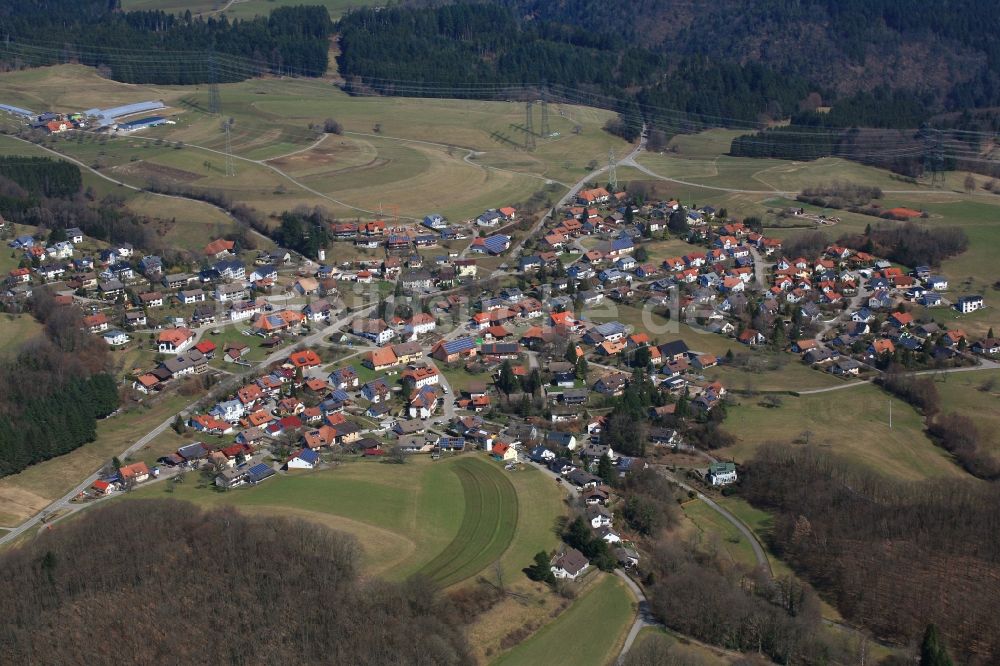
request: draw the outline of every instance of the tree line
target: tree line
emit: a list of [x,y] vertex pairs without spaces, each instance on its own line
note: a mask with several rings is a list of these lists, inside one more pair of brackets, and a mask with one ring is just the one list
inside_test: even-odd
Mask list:
[[16,473],[35,463],[66,453],[96,438],[96,422],[116,410],[119,404],[117,385],[108,371],[108,349],[104,341],[82,330],[82,313],[74,306],[56,305],[46,290],[35,290],[34,316],[44,325],[44,335],[26,342],[13,358],[0,364],[0,476]]
[[120,11],[118,3],[105,0],[42,0],[29,3],[13,3],[0,14],[0,33],[7,39],[0,53],[0,63],[6,67],[43,66],[75,61],[104,70],[110,77],[123,82],[175,85],[236,81],[268,73],[319,76],[327,72],[329,40],[334,28],[325,6],[278,7],[265,17],[230,21],[225,15],[193,18],[189,10],[181,16],[160,11]]
[[361,551],[352,537],[306,521],[277,517],[248,517],[231,508],[203,512],[191,503],[167,500],[128,500],[97,508],[0,557],[0,608],[7,619],[0,628],[0,642],[6,659],[35,664],[114,663],[126,656],[131,663],[326,664],[467,664],[473,661],[456,607],[424,580],[390,583],[361,576]]
[[908,222],[903,224],[889,224],[881,223],[874,227],[869,226],[863,235],[842,236],[837,242],[847,247],[867,252],[906,266],[916,267],[921,265],[936,266],[946,259],[963,253],[968,247],[968,237],[960,227],[927,227]]
[[762,446],[744,468],[741,491],[753,505],[775,513],[774,527],[768,537],[777,554],[827,595],[846,619],[869,628],[879,636],[904,643],[917,640],[929,622],[935,623],[950,645],[966,659],[985,664],[1000,653],[1000,625],[994,609],[1000,590],[1000,486],[958,479],[906,482],[853,465],[831,453],[807,447],[774,444]]

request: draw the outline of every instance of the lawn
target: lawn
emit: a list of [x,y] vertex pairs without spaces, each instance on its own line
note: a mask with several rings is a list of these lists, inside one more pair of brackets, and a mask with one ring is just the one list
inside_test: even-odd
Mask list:
[[616,320],[631,326],[637,331],[648,333],[655,342],[662,343],[678,339],[684,340],[691,350],[722,356],[731,349],[735,352],[740,350],[742,346],[730,338],[693,328],[684,323],[665,318],[646,309],[641,304],[631,305],[621,304],[606,298],[595,307],[588,308],[583,314],[587,319],[603,322]]
[[718,366],[704,370],[704,374],[707,378],[721,381],[728,389],[744,391],[794,391],[823,388],[841,385],[845,382],[827,373],[813,369],[799,362],[798,358],[782,352],[768,352],[755,349],[752,353],[753,360],[760,362],[760,371],[731,366]]
[[431,464],[429,459],[419,458],[406,465],[394,465],[371,461],[344,464],[328,470],[282,474],[258,486],[223,493],[208,487],[200,487],[193,474],[169,491],[172,484],[160,483],[135,491],[130,497],[171,497],[191,501],[204,506],[232,505],[246,512],[303,517],[354,535],[365,551],[364,566],[367,573],[400,579],[418,570],[448,546],[458,533],[464,515],[462,486],[452,461]]
[[718,555],[728,558],[735,563],[752,568],[756,566],[756,559],[751,544],[739,531],[735,526],[703,502],[697,499],[684,503],[683,508],[685,516],[691,521],[702,536],[702,544],[709,549],[717,548]]
[[[924,434],[921,416],[909,405],[888,395],[872,385],[861,385],[834,392],[805,395],[798,397],[784,396],[780,408],[765,407],[755,398],[736,398],[728,410],[725,428],[737,437],[738,443],[719,452],[740,462],[749,459],[759,445],[766,442],[808,441],[813,444],[892,477],[908,480],[943,477],[957,477],[964,474],[942,450],[936,447]],[[892,402],[892,429],[888,425],[889,402]]]
[[29,314],[14,315],[10,314],[0,314],[0,357],[15,355],[22,344],[42,331],[42,326]]
[[174,415],[190,402],[190,398],[174,395],[164,399],[148,409],[141,408],[98,422],[98,436],[96,440],[61,456],[36,464],[17,474],[0,479],[0,525],[15,525],[23,521],[69,491],[85,477],[107,463],[137,439]]
[[602,577],[554,621],[542,628],[535,634],[496,660],[494,664],[577,664],[583,666],[602,666],[613,662],[635,616],[635,604],[625,584],[612,574],[594,574]]
[[936,385],[941,398],[941,412],[956,412],[971,419],[977,428],[980,443],[995,455],[1000,455],[1000,370],[984,370],[980,371],[943,374],[936,380]]

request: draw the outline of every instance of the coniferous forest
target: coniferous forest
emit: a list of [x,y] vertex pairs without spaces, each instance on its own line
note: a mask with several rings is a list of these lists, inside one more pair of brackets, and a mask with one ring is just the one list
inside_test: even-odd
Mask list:
[[179,84],[237,81],[267,73],[319,76],[327,70],[329,41],[333,26],[324,6],[278,7],[266,17],[230,21],[225,17],[192,18],[190,11],[180,16],[159,11],[120,11],[118,0],[35,0],[31,2],[4,2],[0,8],[0,64],[7,67],[38,66],[75,62],[106,69],[111,78],[130,83]]
[[119,400],[116,383],[108,371],[109,351],[103,340],[82,329],[82,314],[76,306],[57,305],[46,291],[39,289],[34,297],[33,314],[44,325],[44,334],[27,342],[13,359],[0,363],[0,466],[0,476],[16,473],[35,463],[69,452],[96,437],[96,422],[118,408]]

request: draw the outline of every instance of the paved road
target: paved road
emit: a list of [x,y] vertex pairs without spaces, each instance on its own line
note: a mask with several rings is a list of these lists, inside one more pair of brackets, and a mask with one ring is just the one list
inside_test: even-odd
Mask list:
[[636,599],[638,606],[638,613],[616,661],[619,665],[623,663],[626,655],[633,645],[635,640],[642,629],[648,627],[660,627],[664,626],[654,618],[648,601],[641,587],[634,582],[624,570],[616,569],[615,574],[624,581]]
[[765,264],[764,259],[756,248],[751,245],[747,245],[752,257],[754,265],[754,278],[757,289],[763,291],[767,291],[767,285],[765,277]]

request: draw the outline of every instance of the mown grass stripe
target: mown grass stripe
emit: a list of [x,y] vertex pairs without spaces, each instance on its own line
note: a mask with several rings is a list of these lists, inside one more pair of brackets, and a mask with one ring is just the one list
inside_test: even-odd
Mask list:
[[513,485],[500,470],[483,461],[467,458],[456,462],[453,467],[461,482],[465,501],[465,513],[458,532],[455,537],[442,552],[420,569],[417,573],[428,577],[443,586],[454,584],[475,575],[501,556],[509,546],[516,528],[518,511],[516,492]]

